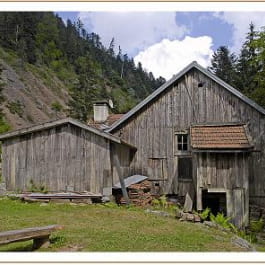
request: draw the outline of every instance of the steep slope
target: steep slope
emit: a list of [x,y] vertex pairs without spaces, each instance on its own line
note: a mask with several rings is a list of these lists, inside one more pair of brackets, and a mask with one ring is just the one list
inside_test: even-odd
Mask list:
[[[105,47],[100,40],[100,36],[92,32],[87,32],[80,20],[73,22],[69,20],[65,23],[59,16],[49,12],[0,12],[0,57],[1,61],[0,78],[0,103],[7,120],[13,129],[34,123],[44,121],[48,119],[59,118],[66,115],[85,122],[93,115],[93,103],[98,100],[111,99],[114,103],[113,113],[125,113],[144,98],[165,82],[165,78],[154,78],[153,74],[145,71],[140,63],[136,66],[133,59],[122,53],[120,46],[118,54],[115,53],[114,37],[109,47]],[[0,111],[0,132],[2,127],[6,128],[6,124],[1,125],[3,118]],[[1,93],[5,96],[5,101],[1,97]]]
[[[19,61],[16,57],[11,58],[7,53],[2,50],[0,57],[0,66],[2,70],[1,79],[4,84],[2,93],[5,99],[2,109],[7,121],[10,125],[12,129],[16,129],[36,123],[58,118],[65,117],[67,112],[67,103],[69,100],[69,96],[68,91],[64,84],[49,70],[42,67],[39,68],[34,66],[23,68],[16,67],[11,64]],[[41,76],[44,72],[47,74],[48,79]]]

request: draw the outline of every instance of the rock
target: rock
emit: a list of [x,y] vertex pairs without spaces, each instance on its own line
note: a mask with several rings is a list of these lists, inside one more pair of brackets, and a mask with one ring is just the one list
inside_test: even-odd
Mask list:
[[203,224],[209,227],[218,228],[218,225],[216,223],[209,221],[204,221],[204,223]]
[[44,206],[48,206],[48,203],[41,203],[40,205],[41,207]]
[[109,196],[104,196],[103,195],[102,200],[103,203],[110,202],[111,201]]
[[187,213],[186,218],[187,222],[188,221],[194,222],[194,218],[195,219],[193,214]]
[[201,218],[196,214],[188,213],[186,213],[182,211],[177,211],[176,214],[176,218],[180,218],[180,221],[184,221],[197,222],[201,222]]
[[244,239],[237,236],[234,236],[231,240],[231,241],[233,244],[242,248],[249,249],[247,250],[255,251],[255,249],[249,242]]
[[199,215],[194,215],[194,221],[197,222],[201,222],[201,219]]

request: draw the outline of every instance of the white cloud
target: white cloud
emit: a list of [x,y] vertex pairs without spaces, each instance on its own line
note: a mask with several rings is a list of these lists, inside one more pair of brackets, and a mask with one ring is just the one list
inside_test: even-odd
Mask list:
[[181,70],[191,62],[196,60],[200,64],[205,67],[209,65],[211,57],[213,53],[212,47],[213,43],[212,38],[208,36],[203,36],[195,38],[187,36],[182,40],[175,40],[171,41],[168,39],[164,39],[160,42],[153,45],[149,47],[145,50],[139,53],[134,59],[135,63],[141,62],[143,67],[149,71],[152,71],[155,77],[163,76],[167,79],[171,78],[175,74]]
[[233,52],[239,52],[245,40],[246,35],[249,30],[249,25],[252,21],[255,26],[257,31],[260,27],[265,26],[265,13],[263,12],[219,12],[214,14],[214,15],[222,20],[227,23],[233,26],[233,45],[231,48]]
[[164,38],[175,39],[183,37],[185,33],[188,33],[188,29],[183,25],[177,25],[175,21],[175,12],[82,12],[78,15],[85,25],[100,36],[103,44],[108,47],[112,38],[114,36],[116,48],[120,45],[124,53],[128,53],[129,55],[133,55],[153,44],[160,41]]

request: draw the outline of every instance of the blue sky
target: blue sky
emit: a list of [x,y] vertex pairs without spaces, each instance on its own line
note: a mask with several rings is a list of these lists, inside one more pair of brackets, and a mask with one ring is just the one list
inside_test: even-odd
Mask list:
[[123,52],[134,58],[135,62],[141,62],[144,68],[153,72],[156,77],[161,75],[168,79],[174,74],[180,70],[193,60],[197,60],[203,66],[208,66],[212,55],[215,50],[222,45],[228,46],[233,52],[238,53],[245,38],[249,25],[251,21],[255,24],[257,29],[265,25],[265,12],[176,12],[101,12],[57,12],[65,20],[70,19],[75,22],[78,17],[83,21],[84,25],[88,32],[95,32],[100,35],[102,43],[107,47],[114,36],[116,48],[120,45]]
[[[203,36],[204,35],[210,36],[214,39],[213,46],[214,50],[215,50],[222,45],[231,46],[232,44],[231,38],[232,34],[232,25],[229,24],[223,21],[220,18],[212,16],[213,12],[176,12],[176,23],[183,24],[187,26],[190,31],[189,35],[195,37]],[[59,16],[65,20],[69,19],[75,22],[79,16],[79,12],[58,12]],[[136,54],[130,50],[126,51],[126,47],[121,47],[131,56],[135,56]],[[86,25],[86,29],[89,31],[93,31],[93,27]]]
[[213,16],[213,12],[176,12],[176,22],[180,21],[182,23],[188,26],[190,30],[190,36],[197,37],[205,35],[213,37],[213,49],[215,50],[219,47],[223,45],[232,46],[231,38],[233,31],[233,26],[221,20],[220,18]]

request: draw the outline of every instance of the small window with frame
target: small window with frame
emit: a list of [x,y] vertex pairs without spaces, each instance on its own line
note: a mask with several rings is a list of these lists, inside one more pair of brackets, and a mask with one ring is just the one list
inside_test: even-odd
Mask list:
[[177,134],[177,150],[180,151],[187,151],[188,149],[188,134]]
[[175,135],[175,146],[174,151],[177,156],[178,153],[187,152],[189,149],[189,142],[188,133],[184,132],[176,132]]

